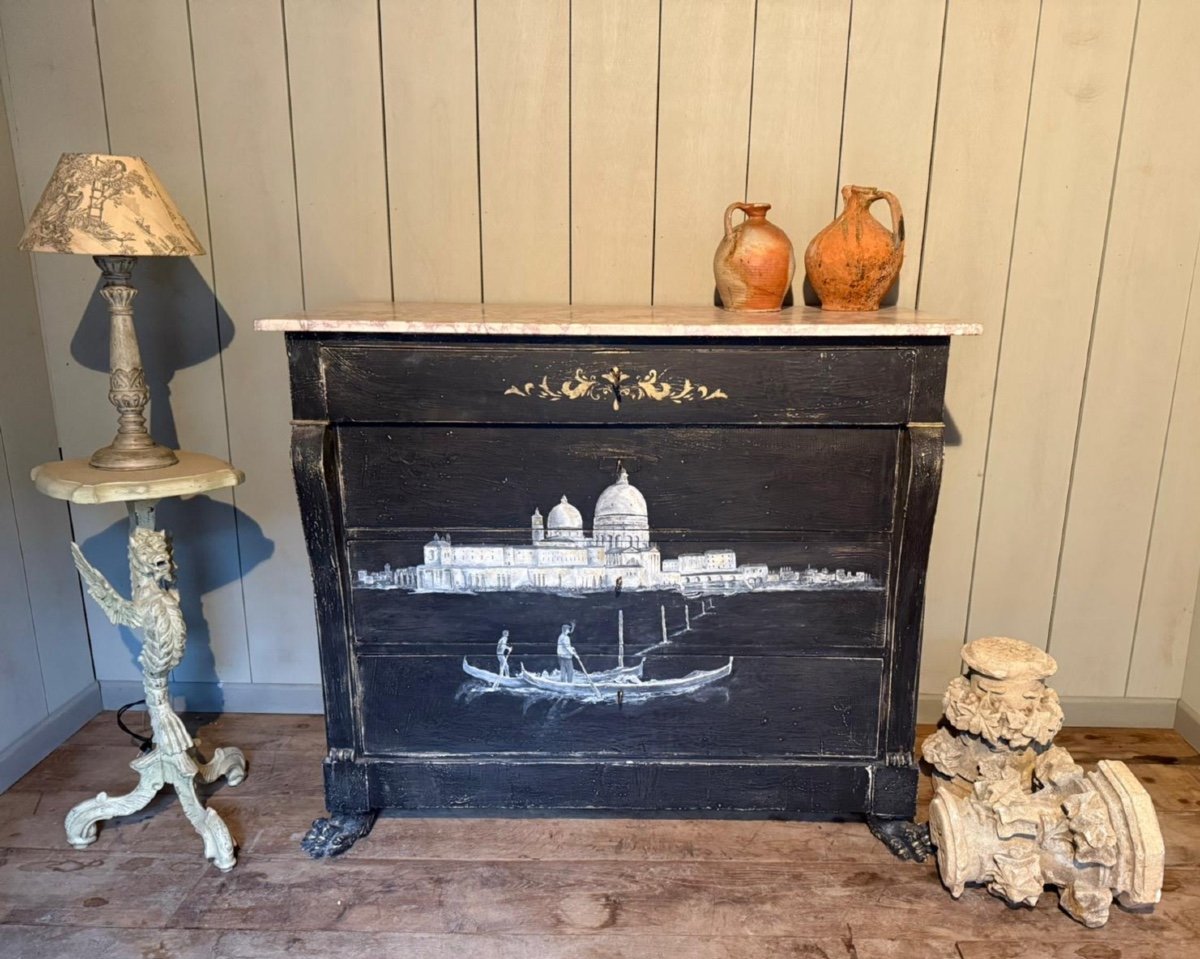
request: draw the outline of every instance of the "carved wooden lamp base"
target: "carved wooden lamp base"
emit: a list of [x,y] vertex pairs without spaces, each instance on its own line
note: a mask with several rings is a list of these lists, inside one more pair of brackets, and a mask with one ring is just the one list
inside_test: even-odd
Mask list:
[[175,465],[178,461],[175,452],[154,441],[147,430],[144,413],[149,394],[133,321],[132,305],[136,292],[130,280],[137,257],[131,256],[94,256],[102,272],[101,294],[108,303],[110,318],[110,379],[109,400],[119,413],[118,430],[111,444],[96,451],[89,460],[91,467],[110,470],[149,470]]
[[98,469],[117,470],[140,470],[165,468],[178,462],[175,452],[153,441],[141,446],[133,447],[118,445],[118,436],[113,443],[94,452],[89,461],[90,465]]
[[121,444],[119,435],[113,443],[94,452],[88,463],[95,468],[111,470],[136,470],[159,469],[174,465],[179,461],[174,451],[152,440],[142,445],[132,446]]

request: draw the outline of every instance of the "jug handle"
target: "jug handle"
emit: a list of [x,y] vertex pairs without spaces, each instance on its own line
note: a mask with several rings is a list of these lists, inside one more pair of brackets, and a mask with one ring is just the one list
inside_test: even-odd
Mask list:
[[740,210],[745,214],[749,205],[741,202],[734,202],[727,207],[724,216],[724,234],[725,238],[730,238],[734,230],[732,223],[732,216],[735,210]]
[[905,231],[903,213],[898,198],[890,192],[881,190],[876,193],[876,198],[882,198],[887,200],[891,213],[893,242],[896,250],[903,247],[905,239]]

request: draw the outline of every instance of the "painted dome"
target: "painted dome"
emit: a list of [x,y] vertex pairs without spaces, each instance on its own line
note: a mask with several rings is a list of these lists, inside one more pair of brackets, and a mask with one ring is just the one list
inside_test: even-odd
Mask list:
[[548,539],[571,538],[576,538],[582,535],[583,527],[583,519],[581,513],[569,503],[565,494],[559,503],[549,512],[546,523],[547,535]]
[[597,500],[594,517],[594,525],[596,529],[612,528],[648,530],[648,511],[645,499],[639,490],[629,483],[627,472],[621,468],[617,481],[602,492]]

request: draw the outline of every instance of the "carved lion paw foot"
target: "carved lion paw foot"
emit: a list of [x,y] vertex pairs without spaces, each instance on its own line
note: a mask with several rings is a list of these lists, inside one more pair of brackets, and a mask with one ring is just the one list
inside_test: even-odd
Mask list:
[[311,857],[315,859],[327,858],[343,854],[351,848],[357,840],[369,833],[375,821],[377,813],[373,811],[361,814],[336,814],[314,820],[310,829],[301,842],[301,848]]
[[884,843],[895,856],[904,861],[924,862],[932,851],[932,846],[928,824],[918,824],[903,820],[887,820],[868,818],[867,823],[872,834]]

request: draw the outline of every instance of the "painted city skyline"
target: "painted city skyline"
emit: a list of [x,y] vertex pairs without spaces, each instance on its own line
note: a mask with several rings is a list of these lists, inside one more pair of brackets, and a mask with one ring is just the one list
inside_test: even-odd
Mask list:
[[529,544],[481,543],[455,544],[448,535],[437,533],[423,546],[423,563],[394,567],[388,562],[379,570],[357,569],[355,586],[364,589],[393,589],[425,593],[540,592],[579,594],[620,591],[675,591],[691,596],[803,590],[881,589],[878,579],[863,571],[807,567],[801,569],[755,563],[739,564],[735,549],[711,549],[664,558],[658,545],[652,541],[647,501],[622,468],[615,482],[602,492],[595,503],[590,535],[586,530],[582,513],[564,495],[545,517],[537,507],[530,517]]

